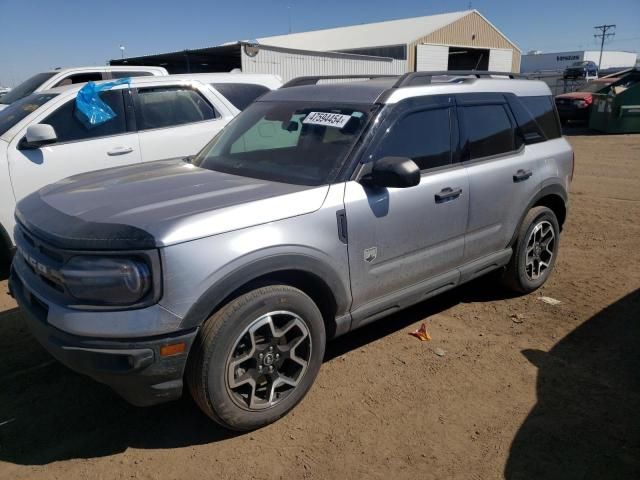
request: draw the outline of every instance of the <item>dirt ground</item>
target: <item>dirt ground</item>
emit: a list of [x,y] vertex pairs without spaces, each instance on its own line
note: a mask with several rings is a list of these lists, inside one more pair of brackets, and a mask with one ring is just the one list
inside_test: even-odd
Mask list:
[[[129,406],[105,387],[70,371],[52,360],[29,335],[11,298],[6,295],[6,280],[0,287],[0,479],[205,478],[290,478],[551,479],[640,479],[640,135],[614,136],[580,135],[569,137],[577,156],[570,210],[554,275],[540,291],[525,297],[512,297],[485,278],[347,335],[330,344],[321,373],[309,395],[291,414],[275,424],[254,433],[235,435],[221,430],[200,413],[190,399],[144,410]],[[433,341],[424,343],[407,334],[426,320]],[[542,295],[562,301],[554,307],[540,301]]]

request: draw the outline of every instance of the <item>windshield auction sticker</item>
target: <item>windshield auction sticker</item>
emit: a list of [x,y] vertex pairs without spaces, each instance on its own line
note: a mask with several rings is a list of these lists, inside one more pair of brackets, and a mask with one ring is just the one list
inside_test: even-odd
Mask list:
[[349,115],[345,115],[332,113],[322,112],[310,112],[303,121],[304,124],[309,124],[318,125],[337,128],[339,129],[343,128],[352,117]]

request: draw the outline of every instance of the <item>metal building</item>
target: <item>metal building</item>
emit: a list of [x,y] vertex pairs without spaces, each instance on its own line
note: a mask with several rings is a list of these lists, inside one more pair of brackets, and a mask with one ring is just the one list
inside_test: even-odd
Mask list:
[[343,53],[311,51],[289,48],[284,48],[246,42],[236,42],[220,46],[112,60],[110,65],[130,65],[163,66],[172,74],[184,73],[227,72],[238,69],[246,73],[266,73],[279,75],[285,82],[298,76],[309,75],[389,74],[398,75],[406,72],[406,63],[392,58]]
[[487,70],[520,72],[521,50],[475,9],[457,12],[312,31],[260,38],[257,42],[280,47],[373,55],[392,58],[406,62],[406,71],[465,70]]
[[519,71],[521,53],[518,47],[476,10],[464,11],[276,36],[262,38],[255,42],[235,42],[213,47],[110,60],[111,65],[135,65],[162,66],[172,73],[222,72],[240,68],[243,72],[279,74],[284,81],[303,75],[400,74],[410,71],[465,70]]

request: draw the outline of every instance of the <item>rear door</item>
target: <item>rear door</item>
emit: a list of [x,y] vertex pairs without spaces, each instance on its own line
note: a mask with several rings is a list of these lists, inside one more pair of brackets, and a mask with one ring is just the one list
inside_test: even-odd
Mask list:
[[469,180],[469,214],[464,255],[465,263],[502,250],[507,247],[530,200],[541,187],[544,179],[551,177],[545,149],[533,144],[544,140],[535,125],[522,126],[530,129],[527,134],[531,145],[527,147],[521,135],[525,130],[519,129],[512,109],[503,94],[486,93],[457,95],[458,111],[460,123],[463,165],[467,168]]
[[215,102],[211,95],[207,96],[203,91],[188,85],[171,86],[140,87],[134,90],[137,129],[138,129],[142,161],[150,161],[188,156],[196,153],[220,131],[229,120],[230,116],[224,107]]
[[[390,296],[415,295],[422,296],[447,284],[454,284],[457,280],[457,267],[462,259],[467,215],[468,181],[465,169],[457,162],[451,145],[457,145],[457,130],[455,126],[455,111],[451,97],[445,96],[426,99],[411,99],[395,107],[394,114],[380,126],[381,138],[364,157],[367,163],[389,156],[411,157],[421,169],[421,179],[419,185],[407,188],[379,188],[367,187],[355,181],[346,182],[345,205],[348,228],[349,260],[352,289],[354,323],[358,324],[388,300]],[[450,275],[440,284],[427,286],[424,282],[441,274]]]
[[11,140],[8,151],[9,167],[16,200],[46,185],[67,177],[86,172],[141,162],[137,134],[128,127],[125,112],[125,91],[118,89],[101,93],[101,98],[116,114],[114,118],[98,126],[88,126],[76,116],[75,97],[65,101],[52,112],[48,112],[33,123],[51,124],[56,132],[58,139],[56,143],[36,149],[25,149],[20,146],[26,132],[26,127]]

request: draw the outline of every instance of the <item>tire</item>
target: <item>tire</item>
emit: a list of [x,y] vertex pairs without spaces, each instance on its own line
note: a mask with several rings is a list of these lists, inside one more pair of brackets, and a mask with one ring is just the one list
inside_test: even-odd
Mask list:
[[274,422],[294,408],[302,399],[313,384],[323,360],[326,340],[323,318],[316,304],[302,291],[286,285],[275,285],[258,288],[234,299],[214,314],[204,323],[192,348],[187,366],[186,379],[192,396],[204,413],[225,428],[238,431],[253,430]]
[[[514,247],[514,251],[503,277],[503,283],[509,288],[520,293],[529,293],[534,291],[544,284],[553,270],[558,253],[560,228],[556,216],[552,210],[546,207],[539,206],[531,209],[525,217],[521,225]],[[552,234],[552,241],[548,241]]]

